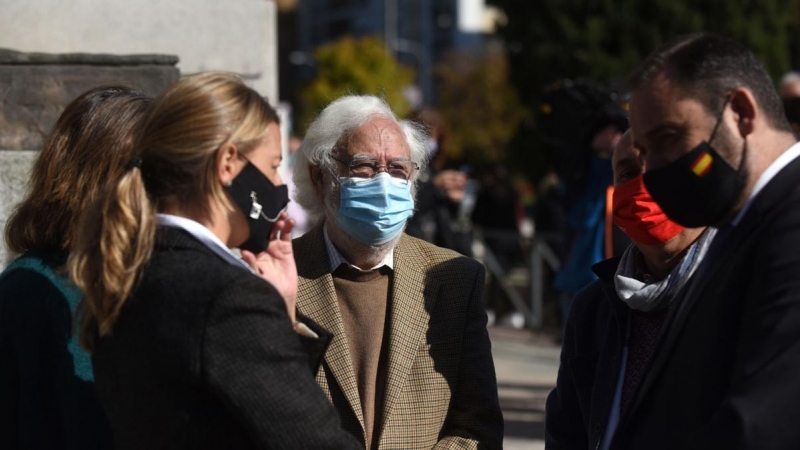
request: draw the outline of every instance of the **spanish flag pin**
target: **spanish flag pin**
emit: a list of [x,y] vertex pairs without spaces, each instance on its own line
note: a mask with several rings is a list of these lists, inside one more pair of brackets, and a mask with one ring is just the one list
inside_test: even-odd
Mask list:
[[707,152],[703,152],[695,161],[691,166],[691,169],[696,176],[701,177],[706,175],[710,169],[713,163],[713,157]]

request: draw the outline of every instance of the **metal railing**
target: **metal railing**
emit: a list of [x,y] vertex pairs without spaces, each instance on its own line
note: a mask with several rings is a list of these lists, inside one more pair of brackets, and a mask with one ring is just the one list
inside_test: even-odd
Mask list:
[[[488,232],[476,230],[474,234],[474,253],[477,259],[481,261],[489,274],[497,279],[502,290],[506,295],[511,303],[525,318],[526,327],[533,329],[538,329],[542,327],[544,318],[544,292],[546,284],[546,267],[555,272],[559,270],[561,262],[551,245],[559,237],[554,233],[534,233],[532,238],[520,238],[522,246],[525,251],[526,259],[529,263],[529,285],[530,299],[525,299],[518,288],[503,268],[490,248],[485,244],[484,237]],[[497,235],[504,232],[492,231],[490,235]],[[513,234],[517,237],[516,233],[507,233],[506,236]]]

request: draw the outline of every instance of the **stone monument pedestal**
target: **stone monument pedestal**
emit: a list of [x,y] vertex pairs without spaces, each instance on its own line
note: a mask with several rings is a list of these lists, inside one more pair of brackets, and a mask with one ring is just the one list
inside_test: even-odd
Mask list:
[[[0,48],[0,230],[4,230],[7,219],[26,192],[30,169],[48,133],[67,104],[81,94],[97,86],[112,84],[128,86],[153,96],[178,79],[180,75],[176,65],[179,58],[169,55],[131,55],[22,53]],[[15,257],[6,250],[4,239],[0,239],[0,271]]]

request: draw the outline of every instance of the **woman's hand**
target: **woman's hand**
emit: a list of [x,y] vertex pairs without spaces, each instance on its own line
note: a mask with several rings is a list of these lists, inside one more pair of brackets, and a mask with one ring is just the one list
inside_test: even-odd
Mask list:
[[285,211],[280,215],[271,232],[269,244],[266,250],[256,255],[246,250],[241,251],[242,258],[265,280],[274,286],[284,299],[288,314],[293,324],[296,320],[297,272],[291,241],[292,230],[295,225],[295,220],[289,219]]

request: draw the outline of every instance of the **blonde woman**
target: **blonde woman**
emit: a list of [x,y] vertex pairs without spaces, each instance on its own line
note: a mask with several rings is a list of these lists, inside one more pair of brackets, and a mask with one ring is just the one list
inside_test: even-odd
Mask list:
[[[357,443],[340,428],[338,417],[312,378],[330,336],[319,328],[293,327],[297,279],[290,242],[292,222],[286,219],[287,192],[276,170],[281,160],[278,120],[272,107],[234,75],[207,72],[182,79],[156,98],[142,125],[130,168],[101,201],[84,216],[84,227],[69,261],[71,275],[86,294],[81,340],[92,351],[98,395],[109,417],[117,449],[322,448],[357,448]],[[249,266],[228,250],[239,246]],[[303,328],[307,338],[295,332]]]

